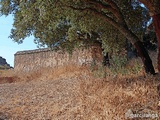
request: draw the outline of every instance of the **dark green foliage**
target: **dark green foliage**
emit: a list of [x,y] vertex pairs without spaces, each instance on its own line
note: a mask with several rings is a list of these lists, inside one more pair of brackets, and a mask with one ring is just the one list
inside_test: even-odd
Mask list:
[[[133,10],[132,4],[127,0],[120,1],[118,0],[110,0],[115,3],[119,9],[118,13],[124,20],[120,20],[115,14],[112,10],[108,9],[107,7],[112,7],[110,3],[103,0],[50,0],[46,1],[42,0],[1,0],[0,2],[1,6],[0,9],[1,15],[5,15],[14,14],[14,23],[11,32],[10,38],[12,38],[15,42],[22,43],[25,38],[29,36],[34,35],[35,39],[35,43],[39,44],[40,46],[47,45],[51,47],[56,46],[54,45],[60,44],[62,48],[70,51],[75,47],[81,46],[84,42],[80,41],[77,36],[77,31],[88,34],[92,37],[92,32],[99,34],[99,39],[102,41],[105,51],[115,51],[120,50],[120,48],[124,47],[125,40],[125,36],[118,30],[114,27],[104,18],[104,14],[115,22],[123,24],[128,26],[134,33],[138,35],[141,31],[140,29],[142,25],[141,20],[145,18],[141,15],[143,10],[142,7],[137,7]],[[99,4],[106,6],[106,9],[105,7],[101,8]],[[86,42],[89,43],[93,40],[89,39],[91,40]]]

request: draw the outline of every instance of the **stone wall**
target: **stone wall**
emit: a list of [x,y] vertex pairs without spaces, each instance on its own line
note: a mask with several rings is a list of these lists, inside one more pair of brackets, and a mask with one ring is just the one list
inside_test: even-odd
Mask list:
[[51,50],[47,48],[45,49],[41,49],[25,51],[20,51],[15,54],[14,69],[17,71],[26,71],[37,70],[41,68],[50,67],[55,68],[55,69],[61,66],[76,64],[77,65],[81,65],[90,63],[94,61],[102,60],[102,58],[101,53],[102,53],[101,49],[93,46],[91,49],[82,49],[73,51],[73,54],[71,55],[69,55],[69,53],[61,51],[63,50],[54,51],[56,50]]

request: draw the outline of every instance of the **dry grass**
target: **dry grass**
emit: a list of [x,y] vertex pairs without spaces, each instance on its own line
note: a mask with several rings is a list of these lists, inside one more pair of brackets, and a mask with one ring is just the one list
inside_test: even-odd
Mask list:
[[[51,68],[44,68],[38,71],[33,71],[29,73],[19,73],[12,71],[14,70],[9,71],[1,72],[1,77],[12,77],[17,78],[14,83],[10,83],[0,84],[0,119],[25,120],[39,120],[43,119],[50,120],[125,120],[125,114],[128,111],[134,114],[145,114],[143,113],[158,115],[160,112],[158,109],[159,97],[157,90],[157,86],[159,86],[160,82],[159,76],[147,76],[143,75],[143,71],[136,74],[131,74],[123,76],[119,74],[115,76],[107,69],[106,72],[107,72],[106,76],[103,76],[102,71],[96,70],[93,72],[91,72],[90,67],[85,66],[83,67],[73,65],[71,66],[60,67],[55,70]],[[140,120],[141,118],[136,118],[132,120]],[[150,116],[148,120],[152,119]],[[144,120],[147,118],[142,118],[142,120]],[[160,118],[154,118],[154,120],[158,119]],[[131,62],[130,65],[134,63]]]

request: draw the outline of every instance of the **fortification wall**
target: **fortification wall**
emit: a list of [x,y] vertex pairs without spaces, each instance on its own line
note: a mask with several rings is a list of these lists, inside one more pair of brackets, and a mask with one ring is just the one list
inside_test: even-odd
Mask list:
[[71,55],[68,54],[70,53],[64,52],[61,50],[55,51],[45,48],[47,49],[41,49],[25,51],[20,51],[15,54],[14,65],[14,69],[17,71],[28,71],[37,70],[41,68],[50,67],[55,68],[55,69],[61,66],[76,64],[77,65],[81,65],[89,63],[91,63],[93,60],[102,59],[101,53],[102,53],[101,49],[100,49],[96,47],[92,47],[91,49],[82,49],[73,51],[73,54]]

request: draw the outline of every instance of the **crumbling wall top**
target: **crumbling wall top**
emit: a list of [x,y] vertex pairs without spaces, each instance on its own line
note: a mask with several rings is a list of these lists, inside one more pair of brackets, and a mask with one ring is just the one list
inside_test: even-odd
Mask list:
[[14,54],[17,55],[21,55],[26,54],[30,54],[42,52],[47,52],[53,50],[49,48],[40,48],[42,49],[29,50],[19,51]]

